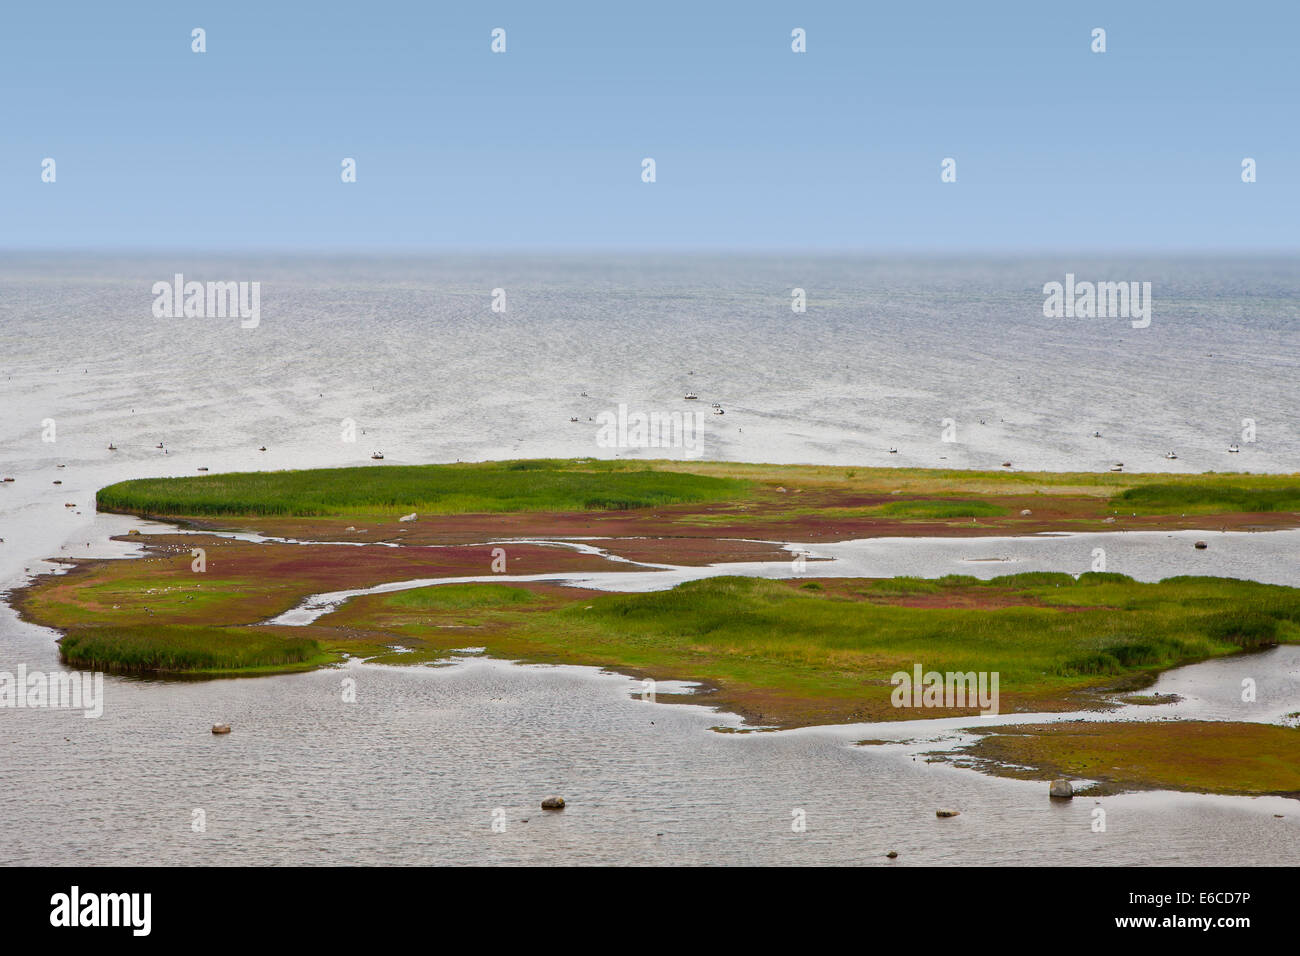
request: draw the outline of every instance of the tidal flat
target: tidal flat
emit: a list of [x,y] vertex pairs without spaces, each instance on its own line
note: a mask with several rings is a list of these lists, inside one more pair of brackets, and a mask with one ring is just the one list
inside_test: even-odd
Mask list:
[[[67,665],[149,676],[216,677],[311,669],[355,658],[384,664],[436,664],[467,644],[506,660],[595,666],[657,681],[693,681],[699,689],[688,698],[738,715],[754,726],[783,728],[970,715],[974,706],[901,708],[891,701],[891,676],[920,662],[929,671],[998,673],[1003,713],[1063,713],[1114,708],[1114,695],[1141,690],[1170,668],[1300,640],[1300,588],[1198,574],[1147,582],[1108,572],[827,578],[789,542],[833,542],[876,537],[980,537],[1088,531],[1265,530],[1300,526],[1300,480],[1293,476],[1021,473],[548,459],[448,465],[359,467],[126,481],[99,490],[98,508],[170,522],[178,533],[129,535],[145,552],[137,559],[68,561],[62,574],[40,577],[14,597],[24,618],[62,631],[60,654]],[[1173,720],[1144,728],[1161,741],[1162,761],[1125,782],[1223,793],[1241,793],[1239,766],[1177,759],[1204,741]],[[705,578],[646,593],[613,594],[577,584],[583,575],[689,567],[703,569]],[[1300,730],[1238,738],[1237,747],[1263,746],[1257,792],[1290,793],[1294,763],[1265,759],[1280,750],[1300,758]],[[389,587],[402,590],[358,594],[295,628],[272,622],[317,594]],[[789,568],[777,581],[710,570],[777,562]],[[1065,766],[1046,734],[1016,738],[1040,743],[1036,767]],[[1005,739],[993,734],[975,747],[986,758]]]

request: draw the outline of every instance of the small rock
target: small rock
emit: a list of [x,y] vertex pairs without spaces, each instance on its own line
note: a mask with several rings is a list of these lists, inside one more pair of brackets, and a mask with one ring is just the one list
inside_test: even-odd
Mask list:
[[1104,519],[1104,523],[1115,523],[1115,516],[1110,516]]
[[1203,541],[1195,541],[1194,548],[1199,550],[1203,550],[1208,548],[1207,542]]
[[943,818],[951,818],[960,815],[960,811],[950,810],[936,810],[936,817]]
[[1071,799],[1074,793],[1072,785],[1067,779],[1056,779],[1051,782],[1049,793],[1051,798],[1064,799]]
[[547,810],[561,810],[565,808],[565,802],[563,798],[558,796],[552,796],[543,800],[541,804],[542,809]]
[[893,859],[897,858],[899,854],[895,851],[891,850],[886,854],[886,858]]
[[404,522],[408,522],[415,521],[417,517],[417,513],[411,513],[411,514],[399,517],[399,521]]
[[1022,509],[1020,513],[1021,515],[1027,517],[1032,515],[1032,511],[1029,509]]
[[229,734],[231,731],[230,724],[218,723],[212,726],[211,732],[216,735],[220,735]]
[[141,533],[140,531],[135,529],[131,529],[128,533],[130,535],[140,535]]

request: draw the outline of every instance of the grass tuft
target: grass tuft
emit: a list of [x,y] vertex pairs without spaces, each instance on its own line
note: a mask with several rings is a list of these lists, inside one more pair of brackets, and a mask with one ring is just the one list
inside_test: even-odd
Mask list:
[[749,481],[631,467],[625,462],[570,463],[542,460],[413,466],[375,466],[129,480],[100,489],[96,501],[99,510],[151,515],[260,515],[306,517],[348,514],[398,514],[411,511],[428,514],[494,513],[498,512],[619,510],[743,498],[750,488]]
[[1174,484],[1153,483],[1127,489],[1111,500],[1113,505],[1142,514],[1165,514],[1175,512],[1198,513],[1255,513],[1289,511],[1300,511],[1300,484],[1271,487],[1258,487],[1242,486],[1239,481],[1229,482],[1221,479]]
[[73,630],[62,639],[59,652],[66,663],[73,666],[122,673],[182,673],[264,670],[322,663],[327,657],[315,639],[284,635],[282,628],[272,633],[252,629],[178,625],[131,627],[104,625]]

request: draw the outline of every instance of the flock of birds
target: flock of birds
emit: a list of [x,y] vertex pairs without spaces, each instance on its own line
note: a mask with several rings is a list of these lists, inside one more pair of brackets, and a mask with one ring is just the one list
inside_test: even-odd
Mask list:
[[[384,460],[384,455],[381,451],[375,450],[370,457],[374,460]],[[156,450],[163,450],[165,455],[169,453],[164,443],[160,442],[154,446]],[[118,446],[111,441],[106,448],[110,451],[118,451]],[[268,452],[267,446],[263,445],[258,448],[258,452]],[[201,466],[196,469],[201,472],[207,472],[209,468]],[[2,480],[8,482],[15,479],[7,477]],[[57,467],[61,468],[66,466],[60,464]],[[61,482],[54,482],[57,484]]]
[[[159,442],[153,447],[157,450],[162,450],[166,456],[170,450],[166,448],[165,443]],[[107,447],[107,451],[114,452],[119,450],[115,443],[110,442]],[[196,469],[201,472],[206,472],[210,469],[205,466],[200,466]],[[267,446],[263,445],[258,448],[258,452],[268,452]],[[56,467],[62,468],[65,467],[62,463]],[[3,480],[10,481],[14,479],[7,478]]]
[[[694,391],[688,391],[684,396],[685,401],[698,401],[699,395]],[[726,414],[720,403],[714,402],[712,406],[714,415],[721,415]],[[1240,445],[1234,442],[1228,446],[1227,452],[1235,454],[1240,452]],[[1110,466],[1110,472],[1122,472],[1124,467],[1122,461]],[[1178,455],[1173,451],[1167,451],[1164,456],[1167,460],[1178,460]],[[888,454],[898,454],[900,449],[891,445],[888,449]],[[1094,430],[1091,437],[1098,438],[1103,438],[1101,431]],[[580,423],[580,417],[573,416],[568,420],[572,423]],[[1012,461],[1003,461],[1002,466],[1008,468],[1012,467]],[[581,391],[580,398],[590,398],[587,391]],[[986,419],[978,419],[980,425],[986,425]],[[1000,418],[999,422],[1005,424],[1005,418]],[[594,421],[589,415],[588,421]],[[945,455],[941,460],[947,460]]]
[[[720,403],[714,401],[711,405],[713,415],[724,415],[725,411]],[[697,393],[692,391],[685,394],[684,400],[691,401],[697,401],[699,397]],[[581,419],[577,416],[572,416],[568,419],[570,423],[580,423]],[[590,398],[588,392],[584,391],[580,393],[580,398]],[[595,421],[592,417],[588,415],[587,421]]]
[[[724,415],[725,411],[719,402],[715,402],[711,404],[714,415]],[[700,396],[694,391],[688,391],[684,396],[685,401],[698,401]],[[1235,454],[1240,452],[1240,445],[1234,442],[1228,446],[1227,452]],[[384,460],[383,451],[375,450],[370,456],[372,460]],[[1122,462],[1110,466],[1110,472],[1121,472],[1124,466]],[[1178,460],[1178,455],[1173,451],[1167,451],[1164,456],[1168,460]],[[154,446],[156,450],[162,450],[166,456],[169,452],[162,441]],[[118,446],[111,441],[106,448],[110,451],[118,451]],[[900,449],[891,445],[888,449],[888,454],[898,454]],[[9,483],[14,481],[14,477],[2,477],[0,482]],[[1094,430],[1092,437],[1103,438],[1101,431]],[[577,423],[581,420],[576,416],[569,418],[570,423]],[[582,391],[580,397],[585,399],[590,397],[587,391]],[[267,447],[263,445],[258,448],[258,452],[267,452]],[[1003,461],[1003,467],[1012,467],[1011,461]],[[196,469],[201,472],[207,472],[209,468],[201,466]],[[980,425],[986,425],[986,420],[982,418],[978,420]],[[57,479],[53,484],[62,484]],[[62,468],[66,466],[61,464],[56,467]],[[1006,423],[1003,417],[999,422]],[[589,416],[588,421],[594,420]]]

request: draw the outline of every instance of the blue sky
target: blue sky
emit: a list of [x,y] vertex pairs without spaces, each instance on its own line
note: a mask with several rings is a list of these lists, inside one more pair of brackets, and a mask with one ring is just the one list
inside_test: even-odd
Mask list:
[[[713,249],[1028,252],[1038,250],[1195,250],[1222,252],[1300,248],[1300,3],[1072,2],[565,2],[139,2],[8,3],[0,14],[0,247],[279,249]],[[1239,166],[1247,155],[1258,162],[1258,183],[1242,184]],[[342,158],[357,159],[358,183],[339,182]],[[1092,28],[1107,29],[1107,53],[1089,51]],[[494,26],[508,31],[505,55],[488,49]],[[957,160],[957,183],[938,181],[944,157]],[[789,50],[793,27],[807,30],[807,54]],[[207,53],[190,52],[190,30],[207,30]],[[641,183],[641,159],[657,162],[657,183]],[[57,183],[39,180],[44,157],[57,161]]]

